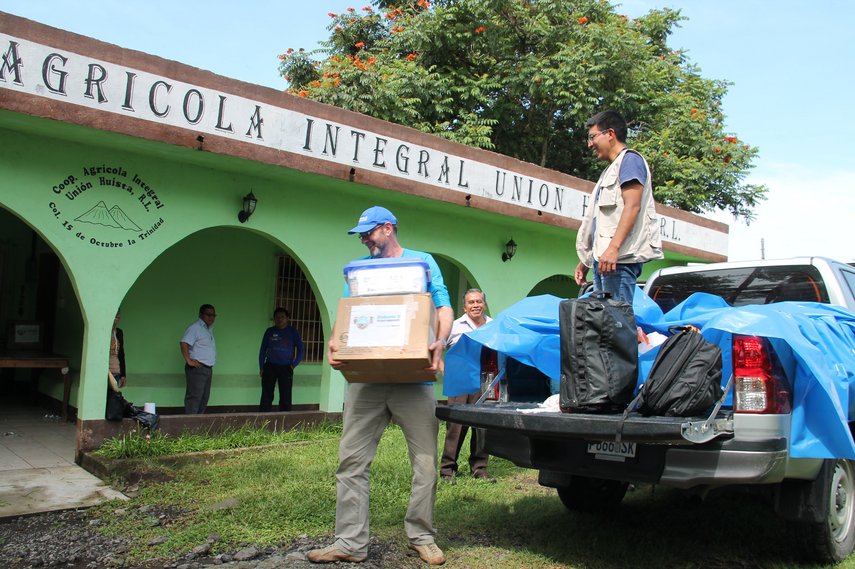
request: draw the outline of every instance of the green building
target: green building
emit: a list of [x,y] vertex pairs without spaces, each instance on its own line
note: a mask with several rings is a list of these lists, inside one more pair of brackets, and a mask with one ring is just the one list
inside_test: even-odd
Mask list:
[[[96,445],[103,430],[109,343],[114,316],[120,307],[129,370],[124,396],[135,403],[156,402],[159,413],[181,412],[185,386],[179,339],[202,303],[214,304],[219,315],[214,328],[218,351],[208,413],[256,410],[260,394],[257,357],[262,332],[272,323],[272,308],[285,305],[306,343],[307,359],[296,371],[293,401],[298,408],[340,412],[346,383],[323,359],[343,283],[342,267],[367,253],[359,240],[345,234],[365,208],[379,203],[398,216],[401,244],[432,253],[440,264],[459,315],[463,290],[474,285],[487,291],[492,315],[530,294],[574,295],[575,236],[594,184],[504,156],[464,146],[399,126],[0,13],[0,357],[5,365],[40,365],[38,360],[58,353],[68,360],[67,382],[59,369],[44,370],[34,381],[28,369],[3,369],[2,397],[26,394],[71,411],[78,421],[78,451]],[[726,259],[727,226],[685,212],[658,206],[666,260],[646,267]],[[258,198],[255,212],[243,223],[237,216],[248,193]],[[513,259],[503,260],[509,240],[518,245]]]

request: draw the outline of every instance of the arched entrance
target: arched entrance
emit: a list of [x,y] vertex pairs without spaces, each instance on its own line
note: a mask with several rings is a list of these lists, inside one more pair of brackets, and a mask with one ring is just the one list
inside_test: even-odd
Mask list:
[[550,294],[562,298],[575,298],[578,294],[580,288],[575,282],[571,276],[562,274],[555,274],[544,279],[537,283],[526,296],[534,296],[546,294]]
[[9,210],[0,207],[0,363],[0,427],[5,435],[0,440],[3,469],[43,468],[73,464],[76,440],[74,403],[78,386],[81,356],[83,321],[77,296],[62,263],[54,249],[35,231]]
[[454,311],[455,317],[462,315],[462,301],[466,290],[470,288],[481,288],[481,287],[472,273],[467,267],[457,260],[447,255],[432,253],[442,272],[445,283],[448,289]]
[[213,227],[190,235],[166,250],[147,267],[129,290],[122,304],[122,317],[127,365],[127,383],[123,391],[126,398],[139,406],[144,402],[155,402],[159,414],[182,414],[185,389],[184,362],[178,345],[185,328],[196,320],[200,304],[213,304],[218,316],[212,328],[217,348],[208,412],[258,412],[260,389],[258,357],[261,338],[266,328],[272,325],[273,309],[281,304],[292,313],[292,324],[304,338],[305,360],[295,371],[293,398],[295,411],[317,409],[320,396],[322,359],[325,352],[324,324],[313,284],[306,275],[298,255],[265,235],[241,228]]

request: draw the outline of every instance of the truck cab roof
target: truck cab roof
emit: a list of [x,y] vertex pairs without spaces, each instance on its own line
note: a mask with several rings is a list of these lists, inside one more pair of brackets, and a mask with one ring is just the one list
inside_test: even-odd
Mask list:
[[662,268],[654,272],[645,284],[644,290],[664,311],[668,311],[695,292],[702,292],[720,296],[732,306],[790,301],[829,303],[855,310],[855,268],[847,264],[824,257],[796,257],[787,259],[744,261]]

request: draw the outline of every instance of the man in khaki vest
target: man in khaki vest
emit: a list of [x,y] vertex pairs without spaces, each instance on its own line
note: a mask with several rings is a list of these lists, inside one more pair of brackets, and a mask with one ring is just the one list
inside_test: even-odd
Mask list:
[[588,145],[599,159],[611,162],[599,178],[592,195],[592,201],[577,235],[576,246],[579,262],[574,272],[575,282],[581,286],[585,284],[589,267],[594,269],[594,290],[608,292],[615,298],[631,303],[634,290],[644,262],[663,258],[653,195],[650,169],[643,157],[626,146],[627,125],[622,116],[614,111],[609,110],[596,114],[585,123],[588,130]]

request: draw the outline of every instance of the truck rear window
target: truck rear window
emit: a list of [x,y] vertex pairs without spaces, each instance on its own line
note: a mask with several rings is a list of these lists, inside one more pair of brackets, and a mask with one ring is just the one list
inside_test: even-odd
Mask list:
[[827,292],[821,277],[816,269],[810,266],[771,266],[761,267],[732,268],[665,275],[659,276],[648,293],[664,311],[668,311],[695,292],[704,292],[721,297],[732,306],[739,306],[787,301],[829,302]]

